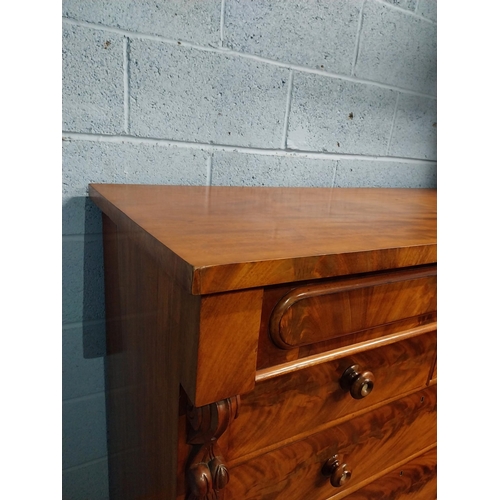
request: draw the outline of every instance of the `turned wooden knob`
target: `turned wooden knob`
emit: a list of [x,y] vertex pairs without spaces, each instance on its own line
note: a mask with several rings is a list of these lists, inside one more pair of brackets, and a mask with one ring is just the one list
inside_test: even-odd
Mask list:
[[343,389],[350,392],[351,396],[355,399],[361,399],[367,396],[372,392],[374,385],[374,376],[372,372],[367,371],[361,372],[359,365],[353,365],[345,370],[340,380],[340,384]]
[[341,463],[337,455],[332,456],[325,464],[323,468],[323,474],[330,477],[330,482],[332,486],[337,487],[341,487],[347,483],[350,479],[352,474],[349,466],[345,463]]

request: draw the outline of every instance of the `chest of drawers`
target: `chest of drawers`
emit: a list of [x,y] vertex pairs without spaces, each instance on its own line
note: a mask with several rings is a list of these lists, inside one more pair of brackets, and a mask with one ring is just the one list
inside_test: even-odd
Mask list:
[[103,212],[107,332],[106,384],[110,489],[112,499],[199,500],[203,499],[336,500],[379,499],[432,500],[436,498],[436,263],[436,194],[435,190],[209,187],[116,185],[90,185],[90,196]]

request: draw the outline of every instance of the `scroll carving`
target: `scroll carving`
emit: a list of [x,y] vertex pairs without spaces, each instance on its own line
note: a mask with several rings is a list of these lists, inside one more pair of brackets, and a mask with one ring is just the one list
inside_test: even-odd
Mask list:
[[224,498],[224,489],[229,481],[229,473],[217,441],[220,436],[224,433],[233,420],[237,418],[240,399],[236,396],[201,407],[188,406],[187,417],[189,425],[188,436],[188,443],[194,446],[187,472],[187,477],[189,496],[189,500],[219,500]]

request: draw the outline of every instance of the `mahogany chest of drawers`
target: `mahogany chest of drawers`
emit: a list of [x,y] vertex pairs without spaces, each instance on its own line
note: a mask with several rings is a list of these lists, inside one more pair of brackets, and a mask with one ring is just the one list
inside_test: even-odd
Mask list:
[[339,500],[377,499],[434,500],[436,496],[436,314],[436,190],[392,189],[258,188],[119,185],[90,185],[90,196],[103,212],[107,331],[106,381],[110,491],[112,499],[196,500],[200,499]]

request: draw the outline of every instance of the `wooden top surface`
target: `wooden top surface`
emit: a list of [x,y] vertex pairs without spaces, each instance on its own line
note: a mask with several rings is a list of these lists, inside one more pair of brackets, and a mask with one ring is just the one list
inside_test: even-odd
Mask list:
[[219,187],[91,184],[90,197],[116,224],[138,232],[154,253],[165,253],[165,262],[174,268],[173,274],[195,295],[274,284],[432,263],[436,262],[436,190],[424,189]]

